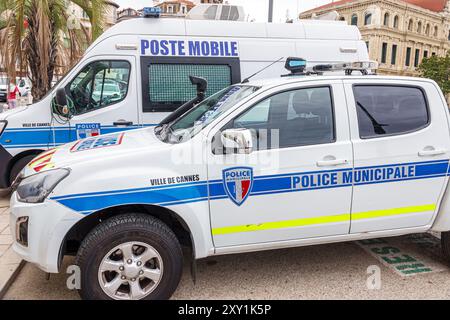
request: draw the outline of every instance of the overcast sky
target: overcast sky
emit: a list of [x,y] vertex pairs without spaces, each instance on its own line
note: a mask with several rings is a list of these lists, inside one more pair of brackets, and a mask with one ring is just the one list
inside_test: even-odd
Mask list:
[[[288,10],[290,18],[295,18],[299,13],[310,9],[320,5],[332,2],[331,0],[274,0],[274,22],[285,22]],[[244,6],[246,13],[253,19],[260,22],[267,21],[268,9],[268,0],[227,0],[230,3]],[[122,7],[130,7],[140,9],[146,6],[153,6],[153,0],[114,0]]]

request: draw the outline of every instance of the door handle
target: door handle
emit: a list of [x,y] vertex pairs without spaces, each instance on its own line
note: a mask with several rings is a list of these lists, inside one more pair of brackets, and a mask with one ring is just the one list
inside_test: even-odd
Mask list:
[[419,151],[418,155],[422,157],[429,157],[443,155],[447,153],[447,150],[443,149],[436,149],[432,148],[434,149],[425,149],[421,151]]
[[113,123],[114,126],[132,126],[133,124],[133,122],[132,121],[128,121],[120,120]]
[[320,167],[335,166],[344,165],[348,164],[348,160],[344,159],[334,159],[330,160],[322,160],[317,162],[317,166]]

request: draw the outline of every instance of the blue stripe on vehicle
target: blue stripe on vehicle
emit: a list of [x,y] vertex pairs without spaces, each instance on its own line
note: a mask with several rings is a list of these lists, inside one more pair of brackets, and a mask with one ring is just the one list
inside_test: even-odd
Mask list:
[[[250,197],[274,194],[309,191],[336,188],[343,188],[368,184],[387,183],[443,177],[447,176],[449,165],[449,160],[421,162],[369,167],[360,167],[353,169],[329,170],[273,175],[255,177]],[[119,190],[113,190],[53,197],[50,199],[56,201],[69,208],[83,214],[89,214],[108,207],[130,204],[146,204],[168,206],[204,201],[226,199],[227,197],[222,180],[212,180],[164,186]],[[294,188],[293,177],[313,176],[318,174],[349,173],[364,170],[410,167],[414,166],[414,176],[391,179],[386,179],[379,181],[367,181],[348,183],[341,181],[337,184],[317,186],[314,185],[298,189]]]
[[151,190],[145,190],[128,193],[122,193],[97,196],[88,196],[76,198],[59,199],[58,202],[76,211],[95,211],[104,208],[112,207],[117,205],[138,204],[173,205],[179,203],[198,201],[206,201],[208,193],[207,184],[202,185],[198,185],[167,189]]
[[[24,148],[47,148],[72,142],[77,140],[77,132],[75,127],[39,127],[37,128],[7,128],[0,138],[0,145],[7,149],[9,148],[13,149]],[[142,126],[138,126],[136,125],[128,127],[123,127],[119,128],[112,125],[106,125],[101,127],[101,134],[107,134],[131,130],[146,127],[152,127],[157,125],[155,124],[149,124]]]

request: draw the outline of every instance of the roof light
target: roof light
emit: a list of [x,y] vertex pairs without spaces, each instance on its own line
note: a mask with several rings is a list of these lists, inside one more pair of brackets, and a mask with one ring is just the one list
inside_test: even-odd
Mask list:
[[333,63],[327,64],[317,65],[313,67],[313,71],[317,73],[329,72],[344,71],[349,75],[351,75],[353,71],[359,71],[364,74],[369,74],[369,71],[378,70],[378,63],[374,61],[362,61],[360,62],[338,63]]
[[161,8],[157,7],[145,7],[143,10],[143,16],[146,18],[159,18],[161,14]]
[[307,62],[306,60],[301,58],[289,57],[286,62],[285,67],[286,69],[290,71],[294,74],[299,73],[303,73],[306,67]]
[[368,61],[366,62],[353,62],[352,65],[352,69],[356,70],[365,69],[363,70],[371,69],[369,70],[374,70],[378,69],[378,62],[374,61]]

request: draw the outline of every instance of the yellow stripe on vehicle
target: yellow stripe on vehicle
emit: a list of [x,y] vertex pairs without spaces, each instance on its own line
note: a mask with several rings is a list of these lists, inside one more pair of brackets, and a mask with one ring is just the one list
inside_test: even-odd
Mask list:
[[247,225],[243,226],[236,226],[219,228],[213,229],[213,235],[220,235],[246,232],[279,229],[312,225],[341,222],[350,220],[350,214],[344,214],[342,215],[329,216],[321,217],[314,217],[294,220],[274,222]]
[[352,213],[352,220],[357,220],[375,218],[391,216],[408,214],[425,212],[432,211],[434,212],[436,208],[436,205],[432,204],[431,205],[427,205],[407,207],[390,209],[383,210],[379,210],[357,213]]
[[238,226],[232,226],[212,229],[212,235],[223,235],[239,233],[260,231],[269,230],[283,229],[313,225],[317,225],[342,222],[353,220],[358,220],[392,216],[428,212],[434,212],[436,208],[436,204],[427,205],[406,207],[371,211],[349,214],[344,214],[328,216],[307,218],[275,222],[271,222]]

